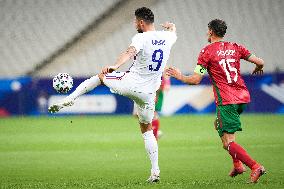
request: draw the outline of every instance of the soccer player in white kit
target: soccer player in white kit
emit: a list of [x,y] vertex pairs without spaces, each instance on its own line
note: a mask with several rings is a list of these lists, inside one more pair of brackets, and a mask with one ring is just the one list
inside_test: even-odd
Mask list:
[[[155,105],[155,99],[156,91],[160,88],[162,74],[164,70],[169,57],[171,48],[177,38],[175,24],[166,22],[162,26],[166,29],[162,31],[156,31],[154,25],[154,14],[149,8],[143,7],[137,9],[135,12],[135,26],[138,32],[132,39],[130,46],[118,58],[114,66],[108,66],[102,69],[101,73],[86,80],[79,85],[74,92],[67,97],[61,102],[53,105],[49,108],[49,112],[54,113],[58,112],[61,109],[73,105],[76,98],[92,90],[99,85],[104,84],[113,92],[128,97],[133,100],[138,108],[138,113],[139,122],[143,138],[145,143],[145,147],[150,159],[152,167],[150,176],[147,182],[158,182],[160,179],[160,170],[158,164],[158,147],[157,142],[153,134],[151,123],[154,115]],[[116,72],[116,70],[130,59],[133,59],[133,63],[128,72]]]

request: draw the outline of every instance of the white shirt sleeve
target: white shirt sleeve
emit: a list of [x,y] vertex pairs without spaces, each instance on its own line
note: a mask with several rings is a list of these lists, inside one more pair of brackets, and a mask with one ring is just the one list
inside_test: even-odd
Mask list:
[[135,35],[132,39],[132,41],[130,45],[128,46],[134,46],[137,52],[138,53],[142,48],[143,50],[143,37],[142,33],[139,33]]

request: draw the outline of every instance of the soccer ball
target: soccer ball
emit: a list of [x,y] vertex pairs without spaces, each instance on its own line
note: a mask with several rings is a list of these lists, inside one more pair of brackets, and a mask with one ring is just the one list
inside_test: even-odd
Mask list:
[[53,88],[59,93],[66,93],[70,91],[73,86],[73,80],[71,76],[69,74],[65,73],[60,73],[56,75],[53,79]]

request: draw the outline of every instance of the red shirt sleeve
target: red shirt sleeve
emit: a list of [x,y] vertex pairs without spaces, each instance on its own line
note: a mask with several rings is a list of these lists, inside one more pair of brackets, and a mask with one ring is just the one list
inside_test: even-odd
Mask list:
[[245,46],[239,45],[238,48],[238,50],[241,56],[240,58],[246,60],[248,59],[251,54],[251,52],[244,47]]
[[207,69],[209,62],[209,54],[207,48],[203,48],[200,52],[198,58],[198,62],[197,64],[202,66],[203,67]]

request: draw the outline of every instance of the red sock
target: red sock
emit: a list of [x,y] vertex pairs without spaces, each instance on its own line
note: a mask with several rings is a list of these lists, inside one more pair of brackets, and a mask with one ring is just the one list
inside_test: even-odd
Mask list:
[[233,156],[230,154],[232,158],[234,164],[237,163],[241,162],[240,161],[240,160],[236,158],[236,154],[235,156]]
[[234,166],[235,167],[236,167],[242,162],[240,160],[236,158],[236,153],[234,156],[230,154],[232,158]]
[[153,119],[152,124],[153,133],[156,139],[158,140],[158,134],[159,126],[160,124],[159,119]]
[[239,160],[249,167],[251,170],[252,168],[256,163],[256,161],[252,159],[244,149],[238,144],[234,142],[231,142],[229,145],[228,150],[230,155],[232,156],[233,160],[233,161],[238,160]]
[[242,166],[242,162],[238,159],[237,158],[232,156],[233,162],[233,164],[235,168],[240,168],[238,167]]

